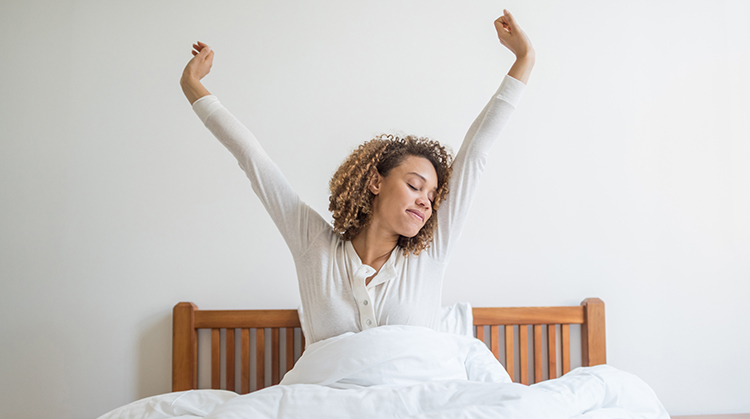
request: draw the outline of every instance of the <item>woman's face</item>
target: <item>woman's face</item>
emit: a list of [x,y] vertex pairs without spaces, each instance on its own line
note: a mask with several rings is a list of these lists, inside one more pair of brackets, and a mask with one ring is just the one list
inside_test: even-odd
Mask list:
[[430,161],[424,157],[414,156],[407,156],[401,164],[393,169],[384,177],[377,174],[370,185],[370,189],[376,196],[373,202],[373,223],[380,228],[388,229],[391,234],[412,237],[418,234],[420,230],[432,215],[432,204],[437,192],[438,180],[436,172]]

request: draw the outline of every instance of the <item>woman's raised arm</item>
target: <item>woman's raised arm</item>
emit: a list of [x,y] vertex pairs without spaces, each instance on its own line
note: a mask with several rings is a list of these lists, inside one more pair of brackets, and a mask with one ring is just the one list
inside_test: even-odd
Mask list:
[[519,102],[525,88],[535,61],[535,52],[529,39],[508,11],[504,9],[504,14],[494,22],[500,42],[516,56],[516,60],[496,92],[470,127],[453,162],[453,174],[450,181],[450,193],[442,203],[438,212],[438,225],[434,235],[434,245],[427,251],[440,260],[447,260],[458,238],[467,218],[470,206],[476,191],[476,187],[488,160],[490,148],[502,131]]
[[200,42],[193,45],[193,57],[185,67],[181,80],[181,86],[194,111],[209,130],[234,156],[251,182],[252,187],[281,233],[294,256],[303,253],[315,237],[330,227],[326,221],[300,199],[276,165],[266,153],[255,136],[219,102],[218,98],[210,94],[200,81],[211,69],[214,54],[208,45]]
[[191,105],[201,97],[210,95],[210,93],[199,81],[209,73],[213,62],[214,53],[208,45],[199,41],[197,44],[193,44],[193,49],[192,54],[195,56],[189,61],[184,70],[180,82],[181,86],[184,93]]

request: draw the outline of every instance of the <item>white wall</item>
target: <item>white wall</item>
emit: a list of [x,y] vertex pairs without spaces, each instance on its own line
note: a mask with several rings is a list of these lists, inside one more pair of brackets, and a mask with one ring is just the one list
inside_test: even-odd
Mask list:
[[514,12],[536,46],[538,61],[522,103],[494,150],[469,222],[445,279],[445,304],[465,299],[476,305],[576,305],[585,297],[598,296],[607,304],[608,361],[650,383],[671,414],[750,412],[746,378],[750,371],[747,294],[750,275],[750,81],[750,31],[746,23],[750,8],[746,1],[470,1],[351,2],[330,0],[311,2],[186,1],[132,2],[64,1],[3,2],[0,6],[1,53],[0,80],[0,403],[3,416],[18,418],[91,418],[135,399],[170,391],[171,308],[177,301],[193,301],[203,308],[294,308],[299,302],[291,256],[233,158],[198,121],[177,85],[193,41],[212,44],[217,58],[205,85],[253,130],[305,200],[327,216],[327,180],[350,149],[377,133],[397,131],[432,136],[458,149],[463,134],[512,64],[512,55],[497,43],[492,22],[505,7]]

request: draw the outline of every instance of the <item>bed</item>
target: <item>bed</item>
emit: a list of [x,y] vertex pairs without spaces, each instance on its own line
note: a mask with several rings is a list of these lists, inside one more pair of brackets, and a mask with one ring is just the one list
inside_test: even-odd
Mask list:
[[605,304],[598,298],[586,298],[580,305],[552,307],[472,307],[465,303],[443,308],[439,330],[403,325],[386,325],[306,344],[296,310],[201,310],[192,302],[181,302],[173,307],[173,353],[172,392],[139,400],[103,415],[100,419],[138,419],[189,418],[222,419],[245,417],[262,418],[409,418],[413,419],[484,418],[604,419],[617,418],[664,419],[670,418],[651,388],[636,376],[606,365]]

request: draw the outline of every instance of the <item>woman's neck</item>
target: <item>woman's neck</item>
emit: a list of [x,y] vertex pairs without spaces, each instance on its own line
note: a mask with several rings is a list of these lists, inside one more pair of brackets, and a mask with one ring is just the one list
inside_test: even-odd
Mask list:
[[377,271],[382,267],[398,243],[398,236],[379,234],[372,224],[352,239],[352,244],[356,252],[363,264],[369,265]]

